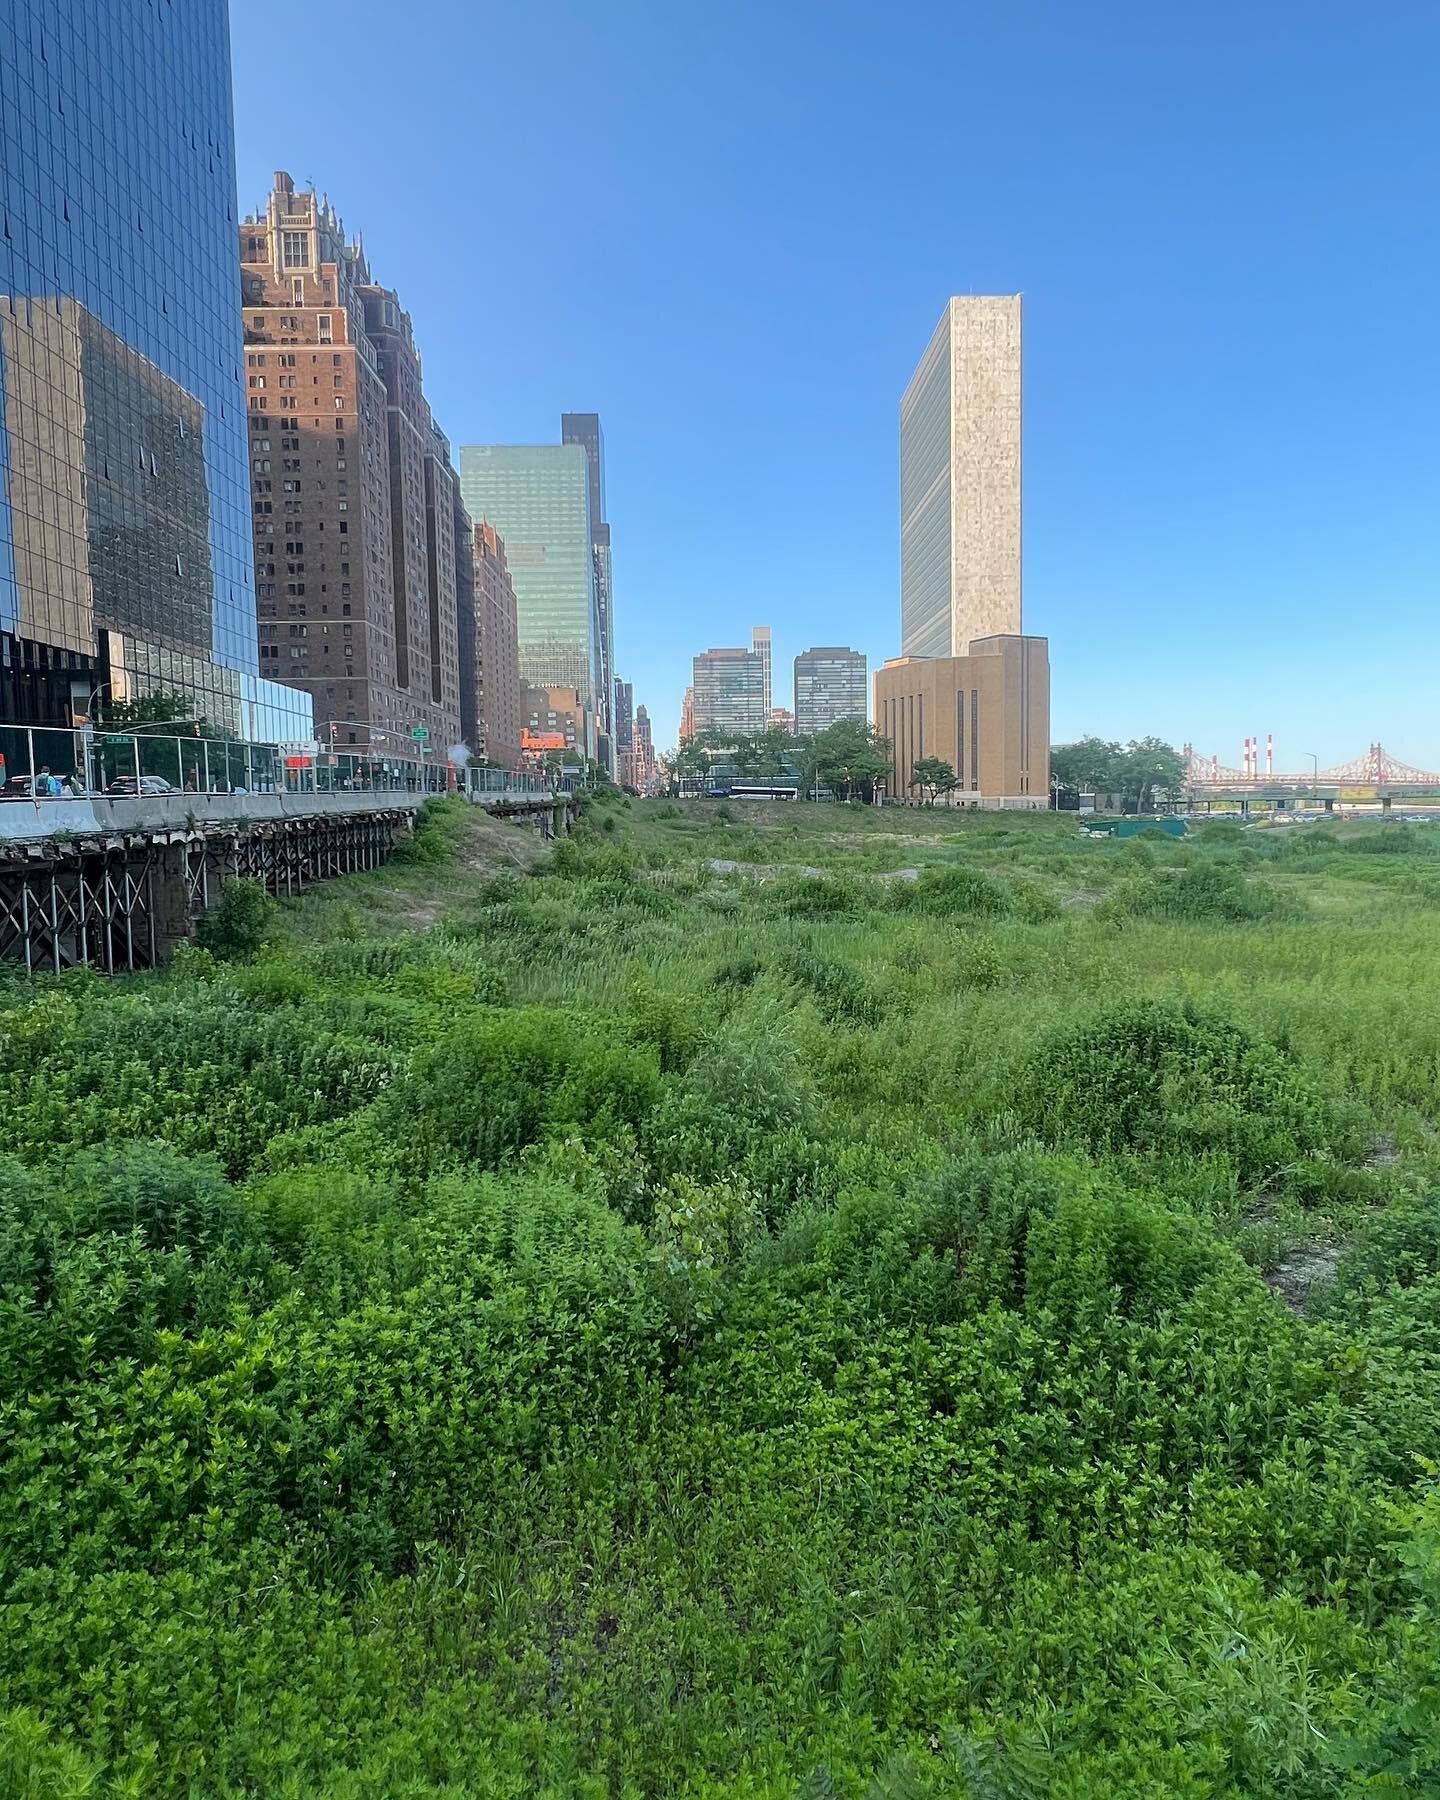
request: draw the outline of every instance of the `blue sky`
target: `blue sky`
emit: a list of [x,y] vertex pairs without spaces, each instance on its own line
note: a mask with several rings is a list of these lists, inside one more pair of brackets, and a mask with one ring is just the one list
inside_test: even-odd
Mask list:
[[1051,638],[1054,736],[1158,734],[1237,761],[1243,735],[1274,731],[1281,765],[1339,760],[1378,738],[1404,759],[1440,768],[1440,304],[1435,97],[1440,11],[1430,0],[1176,7],[1132,0],[960,1],[745,0],[720,8],[667,0],[421,0],[398,37],[395,7],[357,0],[341,11],[250,0],[232,5],[241,204],[256,203],[277,166],[324,188],[414,316],[431,404],[453,443],[557,440],[561,410],[599,409],[606,433],[620,668],[671,744],[692,652],[773,625],[777,675],[810,643],[851,643],[877,663],[898,650],[897,414],[899,397],[950,292],[1024,292],[1026,343],[1025,626]]

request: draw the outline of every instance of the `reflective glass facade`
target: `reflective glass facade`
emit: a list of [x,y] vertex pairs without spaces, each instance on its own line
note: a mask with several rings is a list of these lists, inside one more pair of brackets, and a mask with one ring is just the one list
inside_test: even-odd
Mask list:
[[794,667],[795,730],[802,736],[813,735],[844,719],[866,719],[868,715],[867,661],[864,655],[846,647],[815,647],[796,657]]
[[693,658],[693,728],[696,733],[708,730],[729,738],[759,736],[767,726],[765,662],[757,652],[740,648],[713,648]]
[[564,413],[561,419],[561,435],[563,444],[578,444],[585,450],[588,462],[588,489],[594,550],[596,595],[600,640],[600,677],[601,723],[614,737],[614,722],[610,712],[615,676],[613,579],[611,533],[606,517],[603,431],[598,413]]
[[476,523],[489,523],[503,539],[516,600],[520,671],[527,685],[577,688],[592,716],[600,711],[602,655],[589,491],[589,458],[583,445],[463,446],[460,453],[461,500]]
[[943,656],[951,654],[951,384],[950,317],[948,308],[902,401],[900,450],[901,524],[901,642],[903,655]]
[[[0,615],[0,716],[86,711],[85,694],[114,667],[142,684],[163,664],[166,683],[185,681],[214,723],[245,730],[238,708],[258,673],[235,222],[236,218],[227,7],[224,0],[12,0],[0,10]],[[265,699],[266,716],[303,718],[304,709],[277,695]]]
[[953,296],[902,399],[900,437],[901,515],[901,637],[904,656],[960,655],[977,638],[1021,630],[1021,501],[1022,447],[1021,300],[1019,296]]

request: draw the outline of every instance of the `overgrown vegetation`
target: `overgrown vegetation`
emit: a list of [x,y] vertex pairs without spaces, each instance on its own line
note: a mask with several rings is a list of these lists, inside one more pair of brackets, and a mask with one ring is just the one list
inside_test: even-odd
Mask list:
[[[7,980],[0,1005],[0,1794],[105,1796],[897,1796],[1409,1796],[1440,1788],[1440,1234],[1433,826],[1263,832],[1217,823],[1183,843],[1084,841],[1064,817],[636,803],[607,799],[530,875],[456,802],[429,808],[405,862],[276,908],[230,886],[198,946],[152,978]],[[1264,1279],[1295,1247],[1339,1252],[1301,1316]]]

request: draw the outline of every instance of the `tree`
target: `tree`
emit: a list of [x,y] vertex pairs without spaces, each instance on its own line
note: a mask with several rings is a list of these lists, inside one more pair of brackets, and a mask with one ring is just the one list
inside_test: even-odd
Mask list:
[[1127,745],[1090,736],[1069,745],[1051,747],[1051,785],[1063,792],[1092,791],[1116,796],[1126,810],[1148,811],[1156,797],[1172,797],[1183,789],[1185,772],[1183,756],[1171,746],[1154,736],[1132,741]]
[[1121,759],[1122,793],[1127,804],[1133,803],[1137,811],[1149,811],[1155,799],[1173,798],[1183,789],[1185,778],[1184,758],[1174,747],[1152,736],[1129,743]]
[[1124,753],[1118,743],[1088,736],[1073,744],[1053,746],[1051,752],[1051,784],[1064,792],[1077,794],[1083,790],[1109,794],[1118,791],[1120,763]]
[[935,756],[926,756],[913,763],[909,786],[919,787],[923,800],[926,790],[930,790],[930,796],[926,804],[933,806],[940,791],[948,792],[955,787],[957,779],[953,765]]
[[891,746],[889,740],[881,737],[872,725],[862,719],[848,719],[837,722],[816,735],[813,746],[813,764],[817,785],[828,786],[848,800],[858,795],[866,801],[872,798],[875,784],[887,775],[890,765]]

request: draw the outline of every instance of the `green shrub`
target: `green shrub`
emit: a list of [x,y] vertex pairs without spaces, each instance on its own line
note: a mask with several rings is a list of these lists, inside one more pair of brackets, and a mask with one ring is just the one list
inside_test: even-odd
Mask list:
[[784,979],[812,997],[821,1015],[832,1023],[873,1023],[883,1011],[880,996],[860,972],[851,966],[803,946],[791,952],[777,965]]
[[1106,1008],[1090,1023],[1056,1032],[1016,1074],[1015,1109],[1020,1120],[1051,1141],[1083,1144],[1093,1150],[1199,1157],[1215,1153],[1231,1160],[1244,1182],[1262,1181],[1302,1156],[1325,1153],[1354,1158],[1363,1151],[1365,1136],[1358,1115],[1325,1096],[1286,1054],[1224,1019],[1190,1005],[1141,1000]]
[[379,1108],[382,1126],[404,1134],[431,1158],[494,1167],[551,1129],[577,1129],[584,1135],[607,1136],[617,1125],[637,1126],[660,1097],[658,1058],[653,1047],[631,1047],[556,1011],[532,1008],[466,1020],[447,1036],[416,1054],[410,1073],[387,1089]]
[[217,901],[201,916],[196,927],[196,939],[201,948],[222,959],[235,960],[251,957],[258,953],[274,931],[278,910],[261,883],[249,879],[227,878],[222,884]]
[[1097,917],[1117,920],[1132,917],[1151,917],[1195,923],[1246,923],[1296,915],[1300,909],[1294,901],[1242,876],[1236,867],[1208,860],[1176,871],[1165,870],[1121,883],[1094,909]]
[[1002,917],[1012,912],[1012,901],[1004,885],[981,869],[968,867],[924,868],[915,882],[896,882],[890,890],[893,904],[903,910],[914,910],[940,917]]

